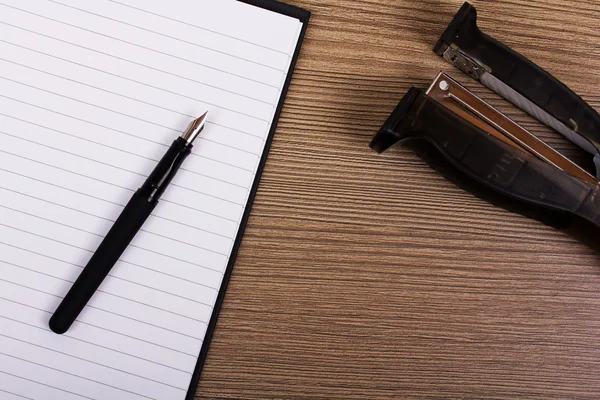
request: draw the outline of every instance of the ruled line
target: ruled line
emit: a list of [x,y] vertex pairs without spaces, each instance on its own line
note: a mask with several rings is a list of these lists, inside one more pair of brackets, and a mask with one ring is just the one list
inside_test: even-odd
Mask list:
[[[15,396],[21,398],[29,400],[34,400],[34,399],[27,397],[5,390],[1,388],[0,387],[0,392],[7,393],[7,394]],[[0,373],[2,372],[1,370]]]
[[[55,203],[29,195],[0,186],[0,189],[6,190],[11,192],[45,202],[79,212],[108,221],[113,222],[112,220],[94,215],[95,214],[88,213],[72,208],[68,207]],[[129,262],[123,260],[119,260],[121,262],[137,266],[141,268],[144,268],[168,275],[160,271],[158,271]],[[214,270],[208,267],[201,266],[201,268],[214,271],[223,275],[222,271]],[[163,219],[168,221],[185,226],[189,225],[182,224],[176,221],[164,218]],[[158,216],[152,215],[153,217],[162,218]],[[5,172],[11,172],[0,169]],[[223,236],[224,237],[229,239],[229,237]],[[147,233],[148,231],[143,230]],[[178,279],[183,279],[182,277]],[[233,240],[230,241],[233,243]],[[200,285],[202,284],[196,283]]]
[[[141,394],[124,389],[85,377],[42,364],[19,357],[4,353],[0,351],[0,354],[10,358],[18,360],[47,369],[91,382],[126,393],[153,400],[152,398]],[[39,348],[51,351],[55,353],[61,354],[92,363],[93,364],[142,378],[141,376],[140,376],[122,371],[115,368],[111,368],[104,365],[87,360],[54,350],[3,334],[0,334],[0,336]],[[149,377],[144,379],[152,381]],[[163,384],[170,387],[172,385]],[[174,387],[176,389],[180,388]]]
[[200,137],[200,140],[203,141],[213,143],[217,145],[231,149],[249,154],[257,158],[260,158],[261,154],[259,153],[255,153],[251,151],[241,148],[229,145],[210,139],[204,137]]
[[201,210],[190,206],[177,203],[171,201],[166,199],[161,199],[161,202],[165,203],[169,203],[180,207],[189,209],[195,211],[200,212],[204,214],[213,216],[225,220],[232,222],[234,222],[239,225],[238,221],[234,219],[224,217],[204,211]]
[[[203,321],[199,319],[187,316],[155,306],[144,303],[128,298],[100,290],[96,290],[108,296],[114,297],[138,304],[174,315],[187,319],[198,322],[206,326],[209,323],[207,321]],[[50,296],[57,298],[62,300],[64,297],[38,289],[27,286],[13,281],[9,281],[4,279],[0,277],[0,281],[1,281],[24,288],[30,290]],[[103,311],[111,313],[113,312],[105,310],[94,306],[87,305],[87,307],[94,308]],[[116,313],[112,314],[118,315],[125,318],[132,319]],[[212,309],[212,306],[207,308]]]
[[[0,189],[37,200],[43,202],[67,209],[110,222],[116,222],[114,220],[83,211],[57,203],[52,202],[46,199],[40,198],[27,194],[4,187],[0,186]],[[165,220],[179,225],[188,227],[204,232],[227,239],[228,239],[233,243],[233,239],[228,236],[223,235],[219,234],[209,231],[190,225],[166,218],[159,216],[153,214],[152,216],[156,218]],[[151,233],[151,232],[146,230],[142,228],[140,231]]]
[[[172,131],[178,134],[182,132],[178,129],[157,123],[108,108],[67,96],[18,81],[6,77],[0,76],[0,78],[17,84],[37,90],[60,97],[79,103],[123,116],[129,118]],[[139,136],[131,133],[118,130],[102,125],[97,125],[104,128],[116,131],[138,139],[165,146],[169,146],[169,144],[149,139],[143,136]],[[251,154],[255,156],[259,155],[250,151],[227,145],[201,137],[198,140],[212,142],[228,148]],[[86,122],[93,124],[92,122],[86,120]]]
[[[185,95],[139,81],[134,80],[123,76],[102,70],[56,56],[33,49],[14,43],[3,40],[0,37],[0,42],[32,52],[39,54],[88,69],[124,80],[148,87],[184,98],[200,102],[203,101]],[[197,116],[186,114],[173,110],[135,98],[123,95],[123,94],[112,92],[105,89],[101,88],[54,74],[9,60],[1,58],[1,60],[33,70],[86,86],[119,96],[145,104],[159,108],[191,118],[196,118]],[[241,133],[260,138],[262,137],[241,130],[216,123],[211,121],[205,123],[210,124]]]
[[[166,129],[171,130],[176,132],[180,132],[179,130],[174,128],[163,125],[127,114],[104,107],[64,95],[44,89],[18,81],[5,77],[0,76],[0,78],[37,90],[83,104],[127,117],[133,119]],[[227,109],[207,102],[202,101],[203,103],[208,104],[222,110],[230,111],[235,113],[265,122],[269,122],[269,120],[253,116],[250,114],[245,113],[231,109]],[[135,136],[142,139],[144,137]],[[132,136],[136,135],[130,134]]]
[[[88,305],[89,308],[126,319],[172,333],[203,342],[203,339],[176,331],[160,326],[116,313]],[[179,353],[197,357],[197,355],[188,353],[162,345],[155,343],[136,337],[128,335],[124,333],[112,330],[86,322],[77,319],[75,323],[87,325],[92,327],[119,335],[153,345],[177,352]],[[0,299],[45,313],[50,315],[54,314],[52,312],[10,299],[0,296]]]
[[[114,150],[120,152],[124,154],[130,155],[157,163],[159,160],[148,157],[135,153],[131,152],[115,147],[99,142],[94,141],[89,139],[80,137],[63,131],[58,130],[42,125],[29,121],[25,120],[9,115],[0,112],[0,116],[2,116],[34,126],[35,126],[61,134],[70,137],[74,139],[83,141]],[[181,170],[194,174],[226,183],[248,189],[242,185],[240,185],[224,180],[207,175],[203,174],[199,172],[187,169],[182,166]],[[0,132],[13,136],[15,136],[2,131]]]
[[217,53],[241,60],[279,72],[285,73],[285,70],[245,58],[201,45],[200,44],[188,41],[172,36],[145,28],[103,15],[62,3],[55,0],[46,0],[48,1],[69,8],[115,22],[148,32],[174,40]]
[[166,16],[151,12],[147,10],[139,8],[129,5],[113,0],[107,0],[120,5],[126,7],[138,10],[148,14],[156,16],[179,23],[209,32],[233,39],[244,43],[249,44],[266,49],[271,51],[289,56],[289,54],[285,52],[249,41],[229,35],[216,31],[175,19]]
[[[134,192],[138,189],[132,189],[128,187],[118,185],[114,183],[93,177],[64,168],[60,167],[54,165],[30,158],[4,150],[0,150],[0,152],[38,164],[43,165],[92,180],[94,181],[103,183],[117,188],[122,189],[128,192]],[[183,187],[178,185],[181,189],[193,192],[212,198],[216,200],[223,201],[244,208],[244,204],[235,202],[231,200],[219,197],[212,195],[187,187]],[[173,204],[184,206],[182,204],[167,200],[161,200],[163,201],[167,201]]]
[[[256,98],[236,92],[226,89],[194,80],[194,82],[235,95],[246,98],[250,100],[265,104],[274,107],[274,105],[270,102]],[[89,87],[107,92],[112,93],[112,92],[92,86],[93,85],[84,84],[78,81],[66,78],[65,77],[27,66],[23,66],[26,68],[67,80],[72,82],[81,84]],[[31,49],[21,46],[14,43],[2,40],[2,42],[18,47],[24,48],[29,50]],[[217,108],[223,109],[229,111],[242,114],[248,116],[237,111],[233,110],[226,109],[219,106],[213,105]],[[138,83],[138,82],[129,79],[118,75],[114,75],[120,78],[132,81]],[[9,60],[1,59],[5,61],[12,63],[16,65],[22,65],[20,64]],[[200,100],[196,100],[207,104],[211,104]],[[189,78],[185,78],[183,79],[192,80]],[[40,54],[46,54],[44,53],[40,52]],[[0,23],[4,23],[2,20]],[[62,60],[61,58],[55,57],[57,58]],[[107,74],[113,75],[109,73]]]
[[[79,228],[75,227],[59,222],[42,217],[34,214],[30,214],[25,212],[1,205],[0,204],[0,208],[8,209],[14,212],[30,216],[34,218],[42,220],[82,232],[95,236],[99,238],[105,237],[97,233],[92,232]],[[215,250],[208,249],[192,244],[168,237],[161,235],[145,231],[145,232],[162,238],[167,239],[186,245],[215,254],[223,256],[227,259],[229,258],[229,254],[222,253]],[[156,254],[162,255],[169,258],[175,259],[179,261],[183,261],[168,255],[156,252],[157,251],[152,250],[132,244],[129,245],[129,246],[150,252]],[[85,249],[86,251],[91,252],[93,251]],[[194,265],[196,264],[190,263]]]
[[[45,16],[2,3],[0,5],[48,20],[67,26],[87,32],[136,47],[179,60],[220,72],[228,75],[237,77],[245,80],[254,82],[268,87],[279,88],[275,85],[272,85],[264,82],[220,69],[219,68],[204,64],[167,53],[117,38],[81,27],[67,23]],[[83,48],[109,56],[153,69],[156,69],[146,65],[138,64],[132,61],[125,59],[106,53],[79,45],[66,41],[42,34],[38,32],[21,28],[21,29],[72,45],[78,47]],[[5,22],[0,21],[2,23],[18,28]],[[199,81],[196,83],[204,83]]]
[[[69,118],[105,129],[129,136],[135,137],[138,139],[144,140],[167,148],[169,146],[163,143],[152,141],[148,139],[138,137],[127,132],[122,131],[99,124],[95,123],[82,119],[76,117],[43,107],[13,98],[0,94],[0,98],[1,97],[23,104]],[[250,169],[245,168],[232,164],[227,163],[223,161],[215,159],[195,153],[192,153],[191,156],[193,156],[209,160],[238,169],[254,173],[254,171]]]
[[[103,199],[69,189],[50,183],[27,176],[19,174],[15,172],[6,170],[0,167],[0,170],[8,173],[30,179],[36,181],[45,183],[51,186],[57,187],[66,190],[71,191],[78,194],[85,195],[92,198],[112,204],[117,205],[124,208],[125,206],[120,204],[114,203],[108,200]],[[170,237],[166,237],[168,239],[195,247],[203,250],[212,251],[196,245],[174,239]],[[182,207],[187,208],[192,208],[185,205],[172,202],[168,200],[163,199],[162,202],[168,203]],[[147,230],[142,230],[146,233],[156,236],[161,237],[165,237],[157,233],[151,232]],[[192,209],[207,215],[214,215],[207,212],[200,210]],[[0,153],[4,153],[14,155],[14,154],[1,150],[0,149]],[[227,254],[217,252],[215,253],[223,256],[227,256]],[[222,219],[229,220],[228,218],[216,216],[215,214],[214,216]],[[51,165],[39,162],[39,164],[46,165],[52,167]],[[34,161],[24,157],[19,157],[30,161]],[[173,222],[179,225],[179,222],[175,221]],[[120,186],[113,185],[113,186],[121,188]],[[127,189],[129,191],[133,192],[133,190]],[[73,172],[73,174],[78,175],[77,173]],[[0,188],[5,189],[4,187],[0,186]],[[107,182],[100,181],[99,182],[105,183]],[[233,219],[229,221],[235,222]],[[58,168],[56,168],[62,170],[64,169]],[[242,210],[244,209],[242,206]],[[135,245],[131,245],[135,247]]]
[[[147,175],[105,162],[87,157],[80,154],[75,153],[71,152],[55,147],[32,140],[23,138],[17,135],[0,130],[0,135],[4,135],[12,137],[16,139],[30,143],[67,154],[76,157],[92,162],[107,166],[115,169],[134,174],[146,178]],[[201,175],[213,180],[217,181],[236,187],[243,189],[248,189],[245,186],[229,182],[218,178],[202,175]],[[175,183],[172,183],[169,185],[186,189],[188,189],[185,187]],[[185,171],[188,172],[194,172],[190,171]]]
[[[139,301],[129,298],[112,293],[109,293],[105,291],[99,290],[98,291],[107,295],[112,296],[118,298],[151,308],[167,313],[198,322],[204,325],[208,325],[208,321],[203,320],[185,315],[172,311],[155,306]],[[198,302],[198,303],[206,306],[212,313],[213,306]],[[105,311],[107,310],[102,310]]]
[[[0,334],[0,336],[42,349],[86,362],[105,368],[149,381],[180,390],[185,390],[185,389],[152,379],[103,364],[95,362],[79,357],[53,349],[49,348],[20,339],[9,336],[8,335]],[[85,377],[32,361],[1,352],[0,354],[15,359],[28,363],[68,375],[114,389],[127,393],[153,400],[153,398],[134,392],[98,381]]]
[[[169,292],[150,286],[139,283],[126,279],[114,276],[109,274],[111,278],[119,280],[130,283],[134,285],[142,287],[156,291],[164,294],[169,295],[176,297],[202,305],[212,307],[210,304],[197,300],[177,294]],[[50,274],[44,273],[36,270],[12,263],[0,258],[0,262],[13,266],[17,268],[25,270],[41,275],[68,283],[72,284],[76,281],[73,281],[55,276]],[[80,269],[84,269],[81,266]]]
[[[58,167],[54,165],[46,163],[16,154],[4,150],[0,150],[0,153],[4,153],[25,160],[38,164],[53,168],[92,180],[98,182],[106,184],[132,193],[136,191],[136,189],[132,189],[127,187],[118,185],[111,182],[99,179],[77,172],[64,168]],[[237,203],[233,201],[203,193],[193,189],[185,187],[180,188],[186,190],[193,192],[222,201],[241,207],[243,209],[246,207],[241,203]],[[162,199],[161,201],[177,205],[183,207],[187,207],[183,204],[177,203],[170,200]],[[208,214],[207,212],[201,210],[197,210],[205,213]],[[227,219],[226,216],[222,218]]]
[[[112,351],[126,356],[134,358],[180,372],[181,372],[187,375],[192,375],[189,371],[184,370],[171,366],[137,356],[133,354],[128,353],[101,345],[96,343],[91,342],[72,336],[68,333],[62,335],[63,337],[67,337],[70,339],[106,350]],[[38,326],[31,324],[18,320],[1,315],[0,314],[0,318],[33,328],[47,332],[52,334],[52,332],[49,328]],[[195,360],[197,356],[186,353],[181,353]],[[162,347],[161,345],[156,347]]]
[[[119,206],[124,208],[124,205],[120,204],[107,200],[93,196],[89,194],[64,187],[51,183],[28,176],[12,171],[1,168],[0,167],[0,171],[2,171],[25,178],[32,180],[75,193],[88,197],[111,204]],[[167,200],[162,200],[162,202],[165,202],[189,209],[208,215],[214,216],[214,217],[233,222],[240,224],[235,220],[231,219],[212,214],[198,209],[193,208],[189,206],[172,203]]]
[[[203,338],[201,338],[177,331],[158,325],[151,323],[110,311],[101,309],[97,307],[93,306],[87,305],[87,307],[109,314],[132,321],[150,326],[159,329],[190,338],[198,341],[203,343]],[[143,342],[155,345],[170,350],[184,354],[192,355],[197,358],[197,354],[192,354],[188,353],[175,349],[155,343],[133,336],[120,332],[108,329],[88,322],[83,322],[76,319],[76,322],[91,326],[96,328],[105,330],[109,332],[117,334],[133,339],[139,340]],[[53,313],[45,311],[49,314]]]
[[[93,253],[93,251],[88,249],[82,248],[69,243],[65,242],[52,238],[47,237],[31,232],[20,229],[6,224],[0,223],[0,226],[2,226],[22,232],[28,234],[48,240],[68,246],[74,248],[90,253]],[[206,267],[189,262],[181,260],[145,249],[141,249],[143,250],[160,255],[195,266],[199,268],[210,270],[216,272],[220,272],[207,267]],[[200,321],[203,322],[205,321]]]
[[96,399],[73,392],[69,391],[53,386],[43,383],[36,381],[20,376],[12,374],[2,370],[0,370],[0,373],[20,379],[36,384],[37,384],[66,393],[81,397],[90,400],[96,400]]
[[[173,275],[147,267],[125,261],[119,260],[121,262],[125,264],[131,265],[135,267],[151,271],[180,280],[210,289],[218,292],[219,289],[210,286]],[[33,254],[72,266],[77,267],[82,269],[85,268],[81,265],[73,263],[44,254],[33,251],[29,249],[22,248],[5,242],[0,241],[0,244],[7,246],[26,252]],[[118,279],[122,279],[112,275],[108,275]]]

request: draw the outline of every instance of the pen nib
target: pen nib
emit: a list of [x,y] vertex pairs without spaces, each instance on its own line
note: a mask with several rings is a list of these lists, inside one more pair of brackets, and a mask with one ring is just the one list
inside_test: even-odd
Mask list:
[[181,138],[187,141],[188,144],[192,144],[202,131],[205,127],[208,111],[201,116],[195,120],[191,122],[186,131],[182,134]]

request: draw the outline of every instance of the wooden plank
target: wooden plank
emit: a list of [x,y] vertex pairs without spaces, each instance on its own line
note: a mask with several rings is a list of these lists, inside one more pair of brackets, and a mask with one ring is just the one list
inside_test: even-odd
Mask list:
[[[448,70],[455,78],[569,157],[582,162],[585,156],[559,135],[547,129],[445,63],[430,50],[460,6],[462,0],[297,0],[289,2],[312,10],[313,17],[213,341],[198,392],[197,399],[369,399],[600,398],[600,257],[573,239],[536,222],[493,207],[448,183],[408,150],[400,148],[381,156],[369,151],[368,142],[410,86],[426,87],[440,69]],[[600,110],[600,3],[596,0],[507,0],[499,2],[476,1],[481,29],[541,64]]]

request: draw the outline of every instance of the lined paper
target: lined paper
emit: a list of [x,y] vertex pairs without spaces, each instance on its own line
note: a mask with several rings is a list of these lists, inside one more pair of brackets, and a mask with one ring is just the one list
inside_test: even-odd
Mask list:
[[[0,399],[172,400],[185,398],[263,152],[301,30],[301,21],[232,0],[0,0],[0,281]],[[209,121],[194,149],[157,208],[66,336],[55,335],[47,329],[50,317],[131,196],[144,180],[172,142],[197,115],[209,110]]]

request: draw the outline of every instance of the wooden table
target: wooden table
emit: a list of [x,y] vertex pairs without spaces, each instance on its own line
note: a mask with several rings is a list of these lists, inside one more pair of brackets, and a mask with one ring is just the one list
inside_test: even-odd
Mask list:
[[[408,150],[400,148],[381,156],[369,151],[368,142],[410,86],[426,87],[441,68],[450,72],[458,80],[570,157],[584,159],[572,145],[438,58],[431,49],[463,1],[459,0],[297,0],[289,2],[313,11],[313,17],[225,301],[197,394],[200,399],[369,399],[600,398],[600,257],[560,232],[489,205],[448,183]],[[482,29],[545,67],[600,110],[600,2],[596,0],[475,0]]]

